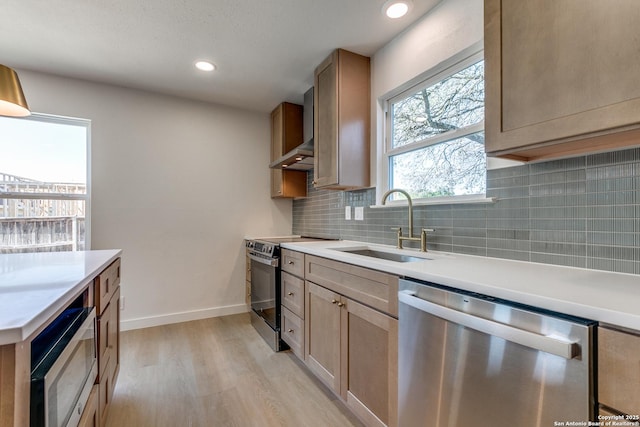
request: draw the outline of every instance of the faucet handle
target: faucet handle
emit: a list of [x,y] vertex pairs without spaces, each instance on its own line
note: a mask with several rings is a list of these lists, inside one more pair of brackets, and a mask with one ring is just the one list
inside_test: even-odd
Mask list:
[[397,231],[397,232],[401,237],[402,233],[402,227],[392,227],[389,229],[396,231]]
[[401,227],[392,227],[391,230],[397,231],[397,246],[395,246],[399,249],[401,249],[403,248],[402,243],[403,236]]

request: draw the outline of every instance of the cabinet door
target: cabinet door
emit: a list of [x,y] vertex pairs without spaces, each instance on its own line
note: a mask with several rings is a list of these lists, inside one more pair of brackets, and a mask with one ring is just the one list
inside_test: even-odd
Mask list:
[[98,325],[97,346],[98,354],[97,352],[98,368],[98,381],[102,381],[103,376],[108,376],[107,369],[109,358],[111,353],[109,340],[111,339],[110,332],[109,334],[111,320],[112,304],[107,305],[102,314],[97,320]]
[[347,299],[342,309],[347,313],[342,326],[343,342],[347,342],[342,351],[341,395],[346,400],[346,404],[369,426],[397,426],[397,348],[398,336],[396,319],[351,300]]
[[340,295],[307,281],[305,287],[305,362],[311,371],[336,393],[340,393],[340,347],[341,343],[340,324],[341,308]]
[[108,339],[110,355],[110,385],[111,385],[110,394],[113,395],[113,394],[120,365],[120,287],[118,287],[114,294],[110,304],[111,308],[110,316],[110,320],[108,328]]
[[599,403],[616,410],[631,415],[640,415],[640,335],[633,334],[601,327],[598,330],[598,385]]
[[[485,0],[486,115],[486,152],[512,151],[526,158],[541,158],[568,150],[591,150],[607,148],[611,140],[601,136],[633,126],[637,128],[640,121],[640,87],[637,83],[637,77],[640,73],[640,58],[637,51],[638,27],[640,20],[640,3],[636,0],[618,0],[612,8],[610,3],[599,0],[570,1],[542,0],[514,1]],[[543,149],[527,151],[518,149],[537,146]],[[584,140],[591,136],[600,138]]]
[[317,69],[315,75],[314,98],[314,186],[321,187],[338,184],[338,97],[337,66],[338,50],[331,55]]

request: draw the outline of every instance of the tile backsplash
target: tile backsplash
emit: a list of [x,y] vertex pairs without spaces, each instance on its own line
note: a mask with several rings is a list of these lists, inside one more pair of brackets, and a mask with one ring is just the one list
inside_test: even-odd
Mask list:
[[[579,267],[636,274],[640,274],[640,148],[491,170],[487,174],[487,196],[497,198],[494,203],[414,206],[414,226],[416,231],[421,227],[435,229],[428,236],[428,248],[434,250]],[[324,238],[336,238],[394,245],[397,233],[390,228],[400,226],[408,230],[407,207],[371,208],[375,203],[375,189],[339,192],[312,188],[312,170],[308,175],[308,198],[293,201],[293,233]],[[364,221],[354,221],[353,207],[364,207]],[[351,220],[345,220],[345,206],[352,206]]]

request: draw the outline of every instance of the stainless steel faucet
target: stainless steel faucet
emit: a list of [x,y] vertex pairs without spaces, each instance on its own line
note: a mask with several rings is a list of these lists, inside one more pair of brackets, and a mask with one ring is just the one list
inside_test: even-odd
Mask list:
[[409,236],[403,236],[401,227],[393,228],[392,229],[397,231],[397,248],[402,249],[404,240],[415,241],[420,241],[420,250],[423,252],[427,252],[426,243],[426,233],[435,231],[432,229],[421,228],[420,237],[413,237],[413,206],[411,197],[405,190],[399,189],[390,189],[382,196],[382,205],[386,205],[386,201],[390,194],[397,192],[402,194],[407,198],[409,213],[408,211],[409,220],[408,218],[409,224],[408,223],[409,231]]

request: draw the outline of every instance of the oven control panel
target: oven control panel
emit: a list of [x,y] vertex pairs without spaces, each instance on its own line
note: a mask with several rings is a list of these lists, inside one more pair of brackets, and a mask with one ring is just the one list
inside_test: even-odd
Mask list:
[[272,244],[267,242],[259,241],[246,241],[246,247],[252,251],[252,252],[268,256],[269,257],[273,257],[277,245]]

